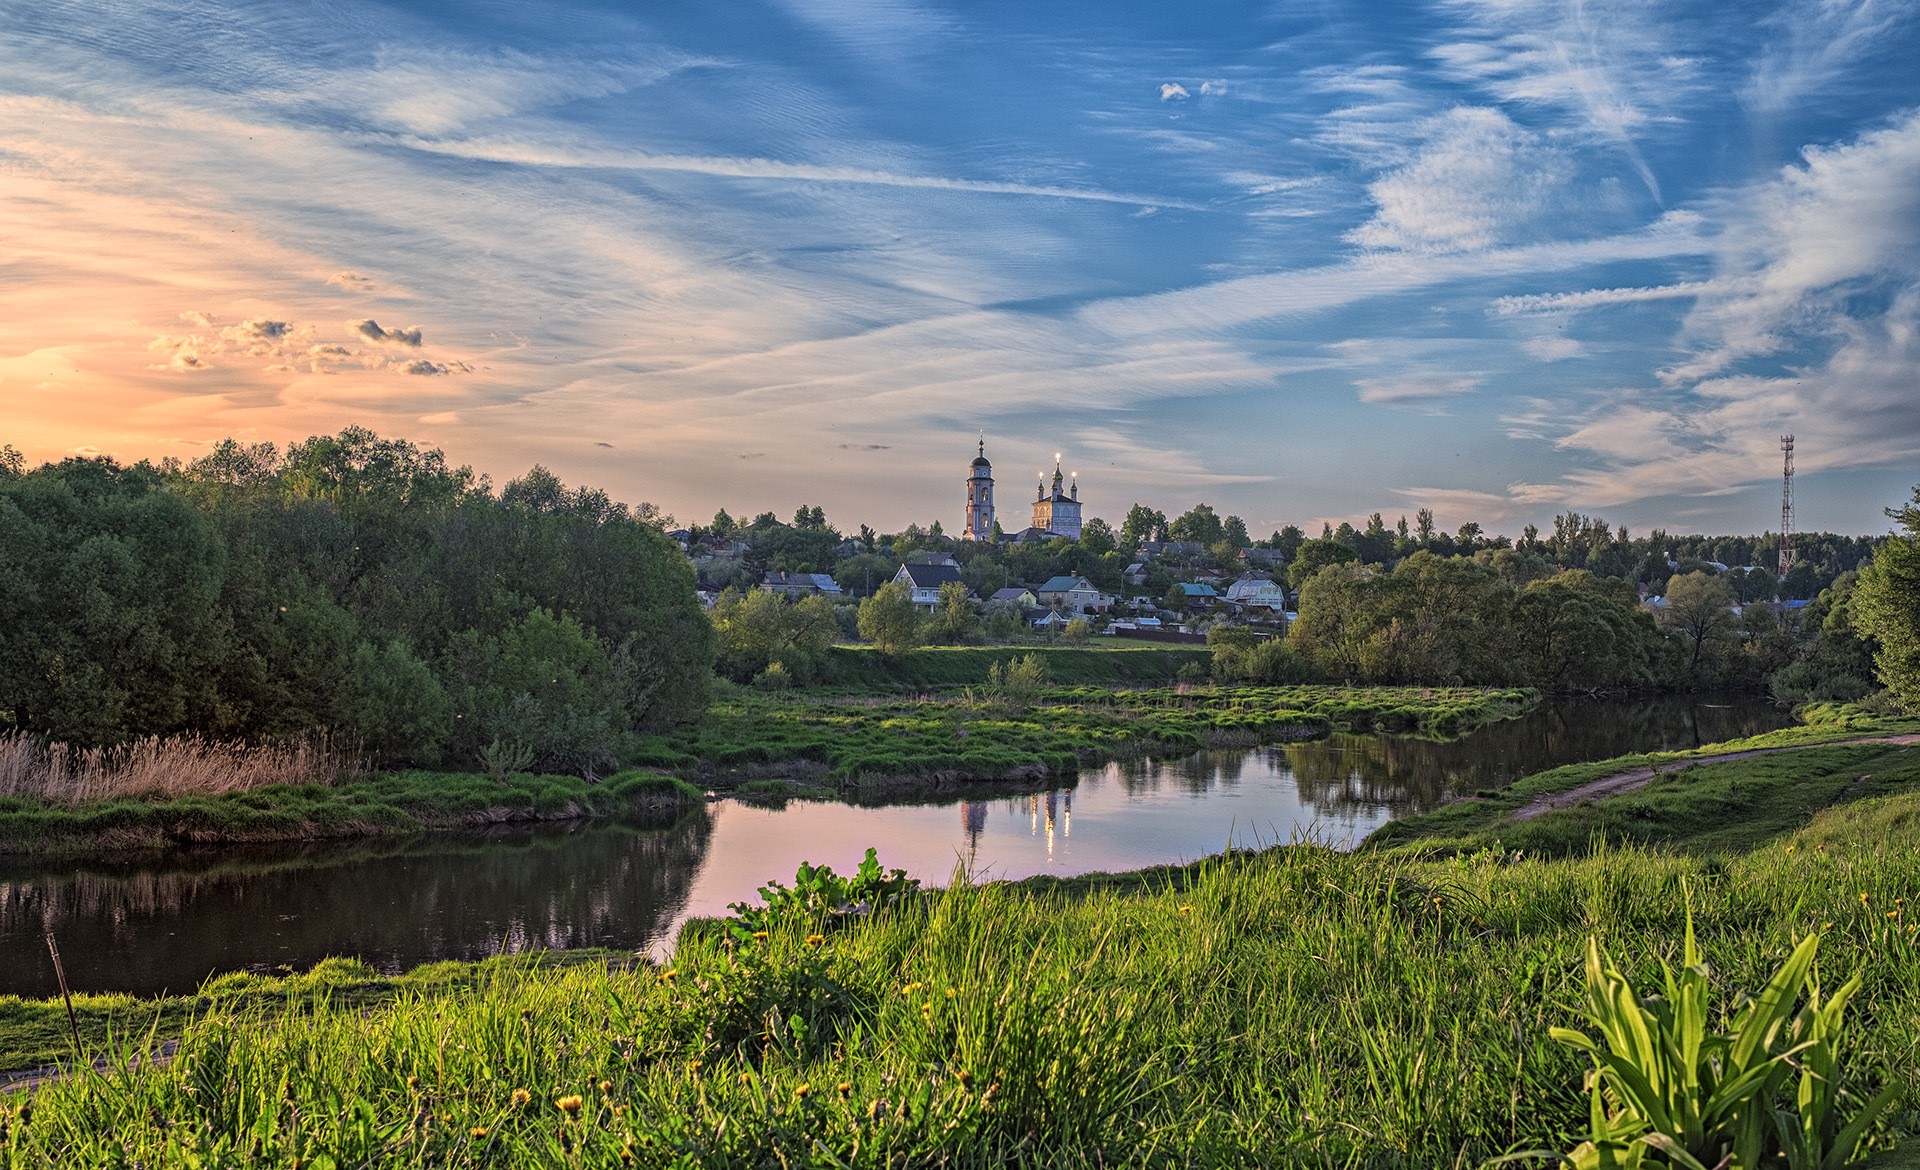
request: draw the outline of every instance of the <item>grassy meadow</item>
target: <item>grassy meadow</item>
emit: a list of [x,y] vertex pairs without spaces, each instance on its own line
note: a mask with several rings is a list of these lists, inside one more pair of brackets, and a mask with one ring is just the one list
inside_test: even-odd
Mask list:
[[[1761,735],[1684,752],[1654,753],[1568,765],[1524,778],[1513,785],[1388,823],[1368,838],[1370,848],[1403,847],[1434,853],[1503,849],[1558,856],[1585,853],[1597,842],[1709,853],[1758,847],[1807,826],[1817,813],[1879,796],[1912,790],[1920,780],[1920,748],[1883,743],[1842,743],[1834,741],[1920,732],[1920,718],[1875,715],[1850,705],[1817,705],[1801,710],[1801,724]],[[1635,768],[1652,766],[1660,771],[1646,786],[1515,822],[1512,815],[1535,800]],[[1795,750],[1715,763],[1694,763],[1703,757],[1775,747]]]
[[[1521,860],[1493,851],[1435,859],[1298,846],[1116,880],[956,886],[840,927],[793,920],[733,947],[718,930],[687,930],[669,967],[501,961],[386,982],[341,962],[302,982],[227,977],[190,1002],[87,1004],[106,1071],[86,1072],[5,1099],[0,1165],[27,1166],[793,1166],[1460,1166],[1514,1150],[1569,1150],[1587,1120],[1580,1056],[1546,1038],[1550,1025],[1578,1025],[1584,942],[1596,935],[1643,985],[1679,945],[1689,908],[1719,985],[1756,991],[1800,937],[1819,933],[1818,980],[1830,988],[1859,973],[1850,1074],[1863,1089],[1889,1081],[1920,1090],[1920,944],[1908,907],[1920,903],[1920,792],[1856,801],[1755,852],[1703,856],[1625,848],[1565,859]],[[59,1028],[58,1004],[0,1003],[0,1026]],[[1894,1113],[1873,1138],[1882,1147],[1920,1124],[1911,1107]],[[175,1038],[167,1063],[125,1068],[127,1054]]]

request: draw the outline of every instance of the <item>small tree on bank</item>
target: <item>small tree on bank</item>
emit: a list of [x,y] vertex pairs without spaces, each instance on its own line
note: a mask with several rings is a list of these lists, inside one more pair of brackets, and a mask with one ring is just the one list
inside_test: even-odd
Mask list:
[[857,620],[859,632],[887,658],[901,658],[924,643],[924,619],[913,601],[910,588],[904,583],[896,581],[883,586],[860,604]]

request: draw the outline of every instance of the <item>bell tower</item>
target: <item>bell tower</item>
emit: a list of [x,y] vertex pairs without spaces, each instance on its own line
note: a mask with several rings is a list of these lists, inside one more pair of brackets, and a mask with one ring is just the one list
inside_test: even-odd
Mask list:
[[987,540],[994,525],[993,484],[990,461],[984,456],[984,433],[979,440],[978,454],[971,464],[969,476],[966,481],[967,497],[964,539]]

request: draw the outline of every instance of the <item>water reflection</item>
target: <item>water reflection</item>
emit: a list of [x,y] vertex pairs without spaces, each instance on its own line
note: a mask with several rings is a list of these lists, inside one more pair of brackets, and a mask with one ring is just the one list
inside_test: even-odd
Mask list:
[[1082,773],[1077,784],[1045,792],[934,804],[865,807],[796,801],[776,809],[723,801],[670,827],[641,829],[602,825],[360,845],[327,844],[212,851],[81,867],[17,860],[0,865],[0,991],[44,996],[55,991],[40,934],[54,928],[76,988],[143,992],[190,988],[211,971],[309,965],[334,953],[358,956],[386,969],[542,947],[664,948],[687,916],[722,914],[770,879],[788,880],[802,860],[850,872],[868,848],[927,883],[944,884],[958,867],[985,879],[1114,871],[1196,859],[1235,844],[1269,844],[1307,835],[1336,846],[1350,844],[1392,818],[1559,764],[1648,750],[1689,747],[1781,726],[1786,716],[1760,702],[1663,700],[1558,703],[1451,743],[1349,735],[1252,751],[1202,752],[1179,760],[1122,762]]
[[644,945],[681,914],[710,835],[710,820],[702,810],[665,829],[526,830],[357,845],[330,843],[208,852],[119,864],[90,863],[56,873],[15,862],[0,872],[0,992],[45,996],[57,992],[41,935],[55,929],[70,982],[76,990],[187,991],[213,971],[308,966],[329,955],[351,954],[392,972],[439,959],[472,959],[539,948]]

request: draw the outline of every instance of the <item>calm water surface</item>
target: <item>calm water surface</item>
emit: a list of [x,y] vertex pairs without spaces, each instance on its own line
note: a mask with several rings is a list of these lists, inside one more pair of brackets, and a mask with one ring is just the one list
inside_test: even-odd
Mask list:
[[1110,871],[1196,859],[1229,846],[1282,842],[1304,835],[1346,847],[1392,818],[1559,764],[1640,751],[1696,746],[1785,725],[1785,714],[1752,698],[1589,701],[1550,705],[1451,743],[1346,734],[1304,744],[1112,765],[1082,773],[1074,786],[1020,797],[872,808],[802,802],[771,810],[724,799],[669,826],[550,827],[397,841],[219,849],[153,859],[59,864],[18,860],[0,863],[0,993],[48,995],[57,991],[41,936],[55,930],[75,990],[187,991],[212,972],[305,967],[329,955],[354,955],[390,972],[438,959],[471,959],[532,949],[595,946],[662,949],[686,917],[721,913],[772,877],[788,881],[802,859],[848,871],[868,848],[927,882],[944,884],[959,865],[986,879]]

